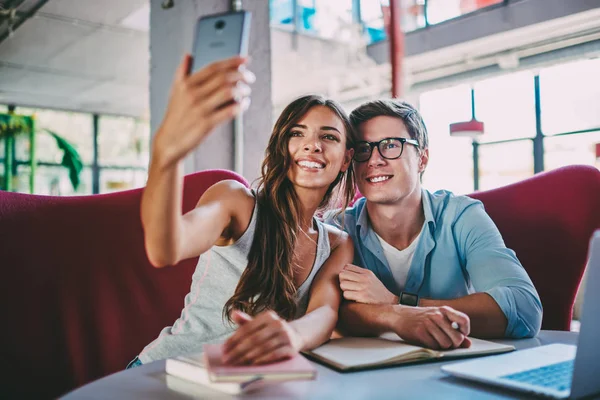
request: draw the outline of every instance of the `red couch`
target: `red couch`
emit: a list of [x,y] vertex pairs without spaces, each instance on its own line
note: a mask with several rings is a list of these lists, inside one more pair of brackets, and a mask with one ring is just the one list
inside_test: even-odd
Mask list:
[[593,232],[600,227],[600,170],[589,166],[574,165],[539,174],[517,183],[492,190],[473,193],[471,197],[482,200],[490,217],[494,220],[508,247],[513,249],[532,280],[540,296],[544,310],[542,329],[551,330],[570,330],[573,305],[586,264],[589,242]]
[[[0,265],[3,279],[0,284],[0,320],[4,323],[0,332],[0,375],[2,379],[0,398],[54,398],[78,386],[124,368],[128,362],[168,324],[180,314],[184,296],[188,291],[196,260],[188,260],[173,268],[153,269],[146,258],[139,215],[140,189],[107,195],[63,198],[0,192]],[[503,235],[508,246],[515,250],[539,291],[544,307],[543,329],[569,329],[572,306],[584,267],[589,239],[594,229],[600,228],[600,172],[593,167],[573,166],[537,175],[527,180],[501,188],[471,195],[481,200]],[[184,210],[191,209],[206,188],[221,179],[234,179],[247,184],[243,178],[229,171],[216,170],[197,173],[185,178]]]
[[[3,278],[0,284],[0,347],[0,399],[54,398],[85,383],[125,368],[128,362],[167,325],[172,323],[180,313],[185,295],[189,290],[196,259],[188,260],[173,268],[155,269],[149,264],[144,248],[139,206],[142,193],[141,189],[111,194],[82,197],[56,197],[0,192],[0,264]],[[186,211],[192,209],[205,189],[222,179],[235,179],[246,184],[246,180],[231,171],[215,170],[186,176],[183,207]]]

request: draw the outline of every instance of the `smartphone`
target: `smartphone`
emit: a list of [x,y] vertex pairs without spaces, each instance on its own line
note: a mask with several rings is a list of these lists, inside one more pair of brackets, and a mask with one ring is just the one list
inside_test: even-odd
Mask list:
[[236,11],[210,15],[200,17],[196,22],[193,53],[193,64],[191,73],[195,72],[211,63],[236,56],[246,56],[248,52],[248,46],[251,17],[251,13],[247,11]]

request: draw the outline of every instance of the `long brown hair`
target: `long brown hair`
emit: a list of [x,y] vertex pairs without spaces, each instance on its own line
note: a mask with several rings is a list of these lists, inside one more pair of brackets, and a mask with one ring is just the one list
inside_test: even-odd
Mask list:
[[[292,183],[286,175],[292,161],[288,151],[289,131],[314,106],[326,106],[342,120],[346,133],[346,149],[352,148],[355,140],[354,131],[347,115],[341,106],[334,101],[315,95],[299,97],[285,108],[274,126],[265,155],[258,184],[256,199],[256,211],[258,215],[254,238],[248,257],[248,264],[240,279],[234,294],[227,302],[223,310],[224,317],[230,320],[230,311],[237,309],[253,315],[267,309],[272,310],[285,319],[290,320],[295,316],[297,308],[295,300],[296,288],[293,279],[293,256],[299,224],[299,200]],[[347,206],[354,197],[355,185],[353,167],[344,172],[340,172],[335,180],[329,187],[319,207],[322,211],[333,203],[342,210]]]

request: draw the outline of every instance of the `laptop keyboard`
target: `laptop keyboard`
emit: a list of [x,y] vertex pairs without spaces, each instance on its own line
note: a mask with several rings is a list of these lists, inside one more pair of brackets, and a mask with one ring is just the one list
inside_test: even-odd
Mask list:
[[574,360],[571,360],[524,371],[518,373],[502,376],[501,378],[549,388],[561,391],[566,390],[570,390],[574,365]]

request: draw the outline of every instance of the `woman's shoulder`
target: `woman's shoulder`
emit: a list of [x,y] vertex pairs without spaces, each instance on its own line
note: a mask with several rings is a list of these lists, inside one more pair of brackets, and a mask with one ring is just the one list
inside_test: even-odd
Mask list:
[[205,193],[200,200],[198,206],[213,204],[219,208],[230,217],[230,221],[227,227],[221,235],[218,245],[223,246],[229,245],[240,238],[247,229],[251,221],[255,205],[255,199],[253,191],[243,184],[235,180],[223,180],[212,185]]
[[233,203],[240,202],[248,202],[254,205],[254,195],[251,189],[238,181],[231,179],[223,180],[216,183],[209,187],[203,195],[201,200],[205,198],[209,200],[220,200]]
[[352,245],[352,241],[349,235],[344,231],[335,226],[325,223],[321,223],[325,229],[326,234],[327,233],[330,245],[330,250],[333,251],[340,245],[346,245],[344,246]]

